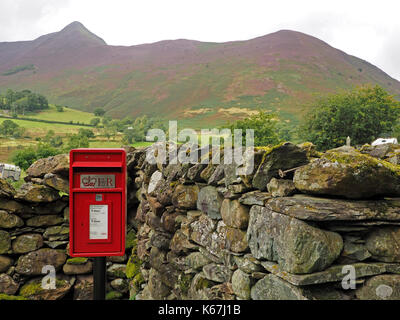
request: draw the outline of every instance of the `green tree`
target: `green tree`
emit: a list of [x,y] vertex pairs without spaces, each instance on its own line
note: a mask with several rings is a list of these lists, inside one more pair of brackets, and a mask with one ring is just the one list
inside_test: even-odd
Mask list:
[[45,137],[43,138],[43,142],[55,148],[61,147],[63,145],[63,141],[61,136],[55,135],[55,134],[54,130],[48,130],[48,131]]
[[10,120],[6,119],[8,120],[4,120],[0,125],[0,134],[3,135],[7,137],[8,136],[17,138],[22,136],[24,132],[25,129],[21,127],[16,123],[14,121]]
[[251,115],[251,116],[242,120],[239,120],[229,125],[228,128],[231,129],[233,135],[233,130],[238,129],[242,129],[242,139],[244,145],[246,142],[246,129],[250,129],[254,130],[254,146],[261,146],[274,145],[280,142],[278,131],[278,120],[276,115],[274,114],[259,110],[258,114]]
[[300,128],[299,134],[301,138],[314,143],[319,149],[324,150],[336,147],[344,144],[348,135],[353,144],[360,144],[369,143],[379,136],[390,135],[400,114],[400,103],[384,89],[378,86],[363,86],[342,93],[334,94],[320,98],[311,105],[311,110],[306,116],[304,122]]
[[96,118],[98,117],[91,119],[90,122],[91,125],[96,126],[100,123],[100,118]]
[[70,151],[68,150],[79,148],[88,148],[89,146],[89,141],[88,137],[77,134],[73,134],[69,136],[66,143],[66,147],[65,151],[68,152]]
[[34,93],[29,90],[15,91],[8,89],[4,95],[0,95],[0,109],[11,110],[13,114],[23,114],[27,111],[35,111],[49,108],[48,107],[48,102],[47,98],[40,94]]
[[64,110],[63,106],[57,105],[56,104],[56,108],[57,112],[64,112]]
[[54,148],[47,144],[43,143],[39,143],[36,147],[28,147],[17,151],[13,154],[11,158],[12,162],[21,168],[27,170],[31,164],[39,159],[49,157],[61,153],[61,149]]
[[80,128],[78,132],[78,135],[89,138],[94,138],[95,136],[94,132],[90,129]]
[[102,108],[96,108],[93,113],[94,113],[95,117],[96,116],[102,117],[105,113],[106,111]]

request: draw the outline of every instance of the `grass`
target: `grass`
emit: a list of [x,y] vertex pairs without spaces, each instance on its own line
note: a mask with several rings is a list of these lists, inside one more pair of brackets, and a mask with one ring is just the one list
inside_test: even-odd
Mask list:
[[[10,118],[10,119],[21,127],[25,128],[24,137],[19,138],[3,137],[0,136],[0,163],[12,163],[11,157],[14,152],[30,146],[34,146],[38,143],[37,138],[43,138],[49,130],[53,130],[55,134],[64,137],[70,134],[78,133],[80,128],[93,130],[96,137],[89,141],[89,148],[120,148],[124,145],[121,140],[123,135],[119,134],[109,140],[101,135],[101,129],[84,126],[66,124],[49,123]],[[50,109],[36,113],[30,113],[23,116],[26,118],[30,118],[38,120],[58,121],[67,122],[72,121],[75,123],[79,122],[88,124],[95,116],[91,113],[72,109],[65,107],[63,112],[58,112],[54,105],[50,105]],[[151,145],[153,142],[137,142],[132,144],[133,147],[145,147]],[[0,118],[0,124],[6,120],[6,118]],[[26,173],[22,173],[22,177]]]
[[121,141],[117,141],[109,140],[111,141],[103,140],[91,140],[89,143],[89,147],[92,148],[120,148],[122,145]]
[[[54,130],[55,133],[60,135],[65,134],[78,132],[79,128],[84,128],[88,129],[88,126],[78,126],[74,125],[72,126],[67,124],[63,124],[45,123],[26,120],[16,119],[7,119],[11,120],[16,123],[20,126],[26,128],[26,134],[30,136],[44,135],[50,130]],[[8,120],[4,118],[0,118],[0,123],[6,120]]]
[[48,110],[36,113],[32,113],[25,116],[30,118],[37,119],[54,121],[58,121],[67,122],[72,121],[75,123],[77,122],[89,124],[92,119],[97,117],[94,114],[65,107],[63,107],[64,112],[58,112],[54,105],[50,105]]

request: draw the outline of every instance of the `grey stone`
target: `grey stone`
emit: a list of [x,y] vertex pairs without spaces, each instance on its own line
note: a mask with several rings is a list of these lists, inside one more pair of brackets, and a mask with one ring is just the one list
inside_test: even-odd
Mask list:
[[52,173],[46,173],[43,179],[43,183],[48,186],[56,190],[60,191],[64,193],[69,194],[69,183],[68,178],[64,178],[59,176]]
[[249,300],[251,296],[251,287],[252,283],[250,275],[246,273],[239,269],[233,273],[232,278],[232,288],[234,293],[241,299],[245,300]]
[[158,188],[161,184],[163,180],[163,177],[161,172],[157,170],[157,171],[154,172],[151,177],[150,180],[147,191],[149,195],[155,196],[154,191],[158,189]]
[[328,268],[323,271],[311,273],[312,274],[292,274],[285,271],[277,263],[266,261],[262,261],[261,263],[264,268],[273,274],[296,286],[302,286],[327,283],[330,282],[341,282],[346,274],[348,274],[347,268],[354,268],[356,279],[359,279],[370,276],[385,273],[400,273],[400,265],[396,264],[380,263],[366,263],[362,262],[345,265],[335,265]]
[[400,227],[385,227],[376,229],[369,234],[366,239],[366,246],[368,250],[372,255],[375,260],[386,262],[400,262]]
[[266,206],[272,210],[301,220],[320,221],[333,221],[337,220],[344,221],[364,221],[375,220],[400,221],[400,199],[370,200],[350,200],[326,198],[302,195],[295,195],[292,197],[287,197],[275,198],[268,200]]
[[211,262],[211,260],[200,252],[193,252],[191,253],[185,257],[185,261],[186,265],[195,270],[199,270],[203,267]]
[[55,226],[47,228],[43,235],[44,238],[50,241],[61,241],[65,240],[69,238],[69,227],[65,226]]
[[64,247],[70,242],[68,241],[44,241],[45,244],[49,247],[54,249],[57,248]]
[[208,184],[211,185],[216,186],[220,180],[224,178],[224,164],[219,164],[211,175],[209,179],[208,180]]
[[127,280],[125,279],[120,278],[112,280],[110,284],[113,289],[116,290],[121,293],[127,293],[129,290],[129,284]]
[[265,259],[271,261],[277,261],[285,271],[298,274],[305,273],[310,273],[323,270],[332,264],[338,257],[343,247],[343,241],[340,235],[330,231],[326,231],[313,227],[302,221],[272,211],[267,208],[257,206],[253,206],[250,211],[250,219],[247,237],[250,249],[253,256],[258,259]]
[[304,165],[308,163],[308,159],[305,151],[301,149],[295,145],[289,142],[285,142],[266,151],[263,157],[263,161],[258,168],[254,176],[252,181],[252,185],[259,190],[264,191],[267,189],[267,185],[273,177],[279,177],[279,170],[287,170]]
[[76,278],[71,278],[65,275],[57,276],[55,289],[42,287],[42,277],[35,278],[29,281],[21,287],[20,292],[21,295],[30,300],[59,300],[63,298],[70,290],[74,284]]
[[0,254],[4,254],[9,253],[9,252],[11,248],[11,239],[10,235],[7,231],[1,230],[0,231]]
[[191,231],[190,235],[190,239],[199,244],[205,247],[209,246],[211,243],[211,235],[216,228],[216,222],[213,220],[208,216],[204,214],[202,214],[199,218],[199,219],[195,221],[190,224]]
[[258,272],[262,270],[263,269],[260,264],[259,261],[250,255],[246,255],[244,256],[234,256],[233,258],[239,269],[246,273],[250,274],[254,272]]
[[107,270],[107,275],[111,278],[126,278],[126,264],[112,264]]
[[0,210],[0,228],[9,229],[23,226],[24,225],[24,221],[21,218],[16,215],[9,213],[6,211]]
[[344,243],[344,247],[341,256],[344,257],[358,261],[363,261],[371,257],[370,253],[367,249],[364,243],[357,243],[350,240],[346,237]]
[[92,266],[92,262],[90,261],[85,262],[87,263],[79,264],[74,264],[66,263],[63,267],[63,272],[68,275],[72,275],[83,274],[91,273],[93,269]]
[[393,275],[385,274],[383,275],[378,275],[370,278],[364,283],[362,287],[356,290],[356,297],[361,300],[400,300],[400,275]]
[[263,278],[256,282],[256,283],[251,289],[251,298],[254,300],[308,300],[300,288],[293,285],[287,282],[272,274],[268,274]]
[[284,197],[293,195],[295,193],[296,189],[293,181],[291,180],[280,179],[272,178],[268,184],[267,187],[268,191],[271,195],[273,197]]
[[57,271],[66,261],[66,255],[63,251],[59,250],[46,248],[43,248],[36,251],[34,251],[22,256],[18,259],[16,268],[16,272],[25,275],[42,275],[42,268],[47,265],[53,265]]
[[349,298],[334,288],[326,286],[299,287],[291,284],[272,274],[268,274],[254,285],[251,290],[251,298],[254,300],[342,300]]
[[18,190],[14,198],[23,201],[36,203],[49,202],[57,201],[60,197],[59,192],[54,189],[44,185],[33,184],[29,182],[22,185]]
[[242,229],[246,229],[248,225],[249,217],[249,208],[241,204],[238,200],[234,200],[224,199],[221,206],[221,215],[224,222],[227,226]]
[[0,293],[1,293],[9,295],[13,295],[18,291],[19,285],[16,281],[12,280],[14,279],[8,275],[3,273],[4,274],[0,274]]
[[13,265],[13,259],[9,257],[4,255],[0,255],[0,273],[4,273],[5,272]]
[[170,294],[171,290],[171,289],[162,282],[161,278],[161,274],[156,270],[152,268],[151,267],[149,275],[148,288],[150,294],[153,299],[160,300],[166,297]]
[[223,199],[219,194],[216,188],[212,186],[206,186],[200,190],[198,196],[197,205],[197,209],[208,214],[212,219],[221,219],[220,210]]
[[48,157],[49,158],[40,159],[32,164],[26,171],[29,177],[42,177],[48,173],[59,174],[63,176],[68,177],[69,169],[69,158],[68,154],[59,154],[59,155]]
[[43,237],[39,234],[25,234],[18,236],[12,243],[12,247],[13,253],[22,254],[37,250],[43,246]]
[[12,186],[7,180],[0,178],[0,198],[12,198],[14,197],[16,192],[14,188]]
[[73,299],[76,300],[93,300],[93,276],[91,275],[77,275],[77,280],[74,286],[73,291]]
[[175,189],[173,193],[172,199],[172,203],[177,207],[186,210],[195,209],[198,200],[199,188],[197,185],[178,185]]
[[26,221],[27,226],[37,227],[48,226],[52,226],[63,223],[64,221],[63,217],[56,215],[39,215],[41,216],[36,216],[31,218]]
[[193,279],[189,289],[188,294],[189,299],[198,300],[205,300],[209,299],[210,295],[210,289],[215,283],[206,278],[206,277],[203,272],[200,272],[195,275]]
[[248,251],[249,248],[246,233],[246,231],[235,228],[229,227],[230,226],[225,226],[223,227],[222,227],[220,232],[223,243],[224,241],[223,249],[229,250],[231,252],[236,253],[240,253]]
[[221,283],[225,282],[229,282],[232,274],[232,271],[228,268],[222,265],[211,263],[212,264],[205,265],[203,268],[203,272],[206,278],[212,281]]
[[400,196],[400,170],[388,162],[363,154],[352,148],[337,148],[326,152],[320,158],[301,168],[296,171],[293,179],[297,189],[304,193],[323,195],[342,196],[351,199],[363,199],[378,196]]
[[253,205],[257,205],[264,206],[265,202],[272,197],[271,196],[268,192],[252,191],[242,195],[239,199],[239,202],[245,205],[251,206]]

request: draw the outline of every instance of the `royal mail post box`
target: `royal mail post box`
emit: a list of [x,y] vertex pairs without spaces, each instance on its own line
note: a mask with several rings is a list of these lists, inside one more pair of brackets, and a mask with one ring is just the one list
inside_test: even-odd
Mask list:
[[117,256],[125,254],[126,210],[126,153],[124,149],[72,149],[70,153],[70,170],[69,174],[70,184],[70,256],[75,257]]

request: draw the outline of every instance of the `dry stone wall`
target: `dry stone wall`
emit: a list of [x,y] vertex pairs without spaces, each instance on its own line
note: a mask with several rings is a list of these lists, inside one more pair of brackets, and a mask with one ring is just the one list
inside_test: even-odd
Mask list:
[[[342,147],[319,154],[311,143],[299,145],[283,143],[271,148],[256,148],[252,155],[255,167],[251,174],[236,175],[238,165],[212,164],[148,163],[145,153],[155,146],[142,149],[127,148],[128,178],[128,230],[125,256],[109,258],[107,264],[107,299],[252,299],[256,300],[293,299],[299,300],[352,299],[400,299],[400,145],[371,147],[365,145],[360,151],[350,147]],[[92,299],[92,260],[84,258],[69,258],[68,253],[68,156],[60,155],[37,161],[28,170],[25,184],[17,191],[6,181],[0,179],[0,299]],[[43,269],[47,264],[55,267],[57,278],[55,289],[42,289]]]
[[400,299],[400,197],[400,171],[399,162],[400,146],[376,147],[364,146],[360,151],[350,147],[341,147],[321,154],[309,143],[298,145],[283,143],[272,148],[257,148],[254,153],[255,170],[246,176],[236,176],[236,165],[168,164],[150,165],[144,161],[145,151],[135,151],[130,163],[131,171],[135,176],[135,187],[139,203],[134,221],[137,235],[136,259],[140,260],[140,267],[135,269],[141,278],[141,285],[131,286],[130,293],[137,299],[298,299],[302,300],[339,299]]

